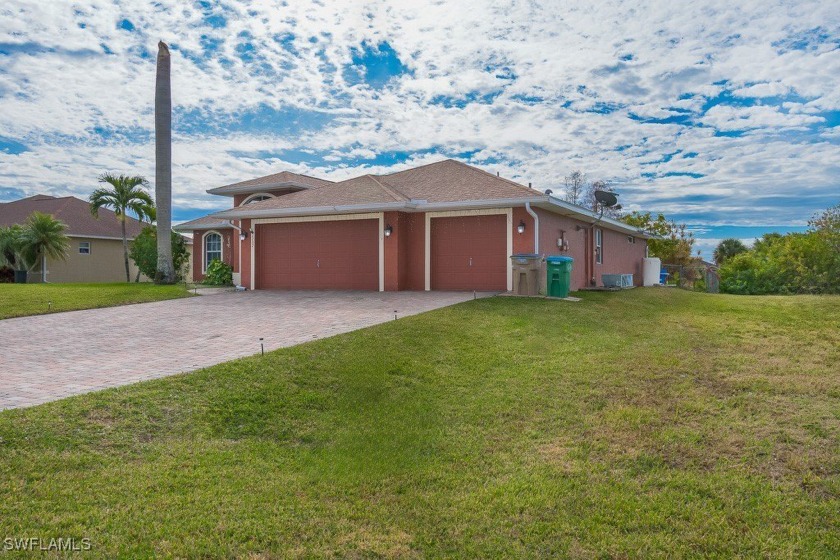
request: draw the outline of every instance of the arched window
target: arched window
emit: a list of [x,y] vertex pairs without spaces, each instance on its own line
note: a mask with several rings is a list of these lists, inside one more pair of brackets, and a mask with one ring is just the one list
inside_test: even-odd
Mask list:
[[255,202],[266,200],[274,197],[275,196],[267,193],[256,193],[247,197],[240,205],[241,206]]
[[223,256],[222,247],[223,249],[222,237],[218,232],[212,231],[205,234],[204,239],[204,256],[203,267],[205,272],[210,263],[214,260],[222,260]]

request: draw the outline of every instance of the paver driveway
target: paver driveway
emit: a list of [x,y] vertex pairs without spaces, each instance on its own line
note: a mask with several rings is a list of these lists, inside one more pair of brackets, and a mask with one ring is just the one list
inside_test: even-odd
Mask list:
[[358,329],[394,319],[394,311],[402,317],[473,299],[473,293],[419,292],[257,292],[229,293],[125,306],[0,320],[0,409],[29,406],[74,395],[192,370],[260,352],[259,338],[263,336],[266,351]]

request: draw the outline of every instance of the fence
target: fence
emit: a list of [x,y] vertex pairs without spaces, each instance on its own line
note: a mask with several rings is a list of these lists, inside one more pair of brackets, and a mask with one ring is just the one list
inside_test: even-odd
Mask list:
[[715,293],[719,292],[720,277],[716,267],[707,265],[683,265],[663,264],[662,267],[668,274],[665,284],[689,290]]

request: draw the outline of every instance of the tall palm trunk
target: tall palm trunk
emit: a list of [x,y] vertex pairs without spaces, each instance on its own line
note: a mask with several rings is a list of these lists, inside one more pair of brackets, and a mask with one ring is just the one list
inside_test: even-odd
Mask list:
[[157,240],[158,258],[155,282],[161,284],[175,283],[175,276],[171,246],[171,197],[172,193],[171,178],[171,96],[170,73],[170,55],[167,45],[161,41],[158,52],[155,97],[156,178],[155,185],[155,194],[157,210]]
[[124,253],[124,260],[126,276],[126,281],[130,283],[131,279],[130,278],[129,257],[127,239],[125,219],[125,209],[123,209],[122,217],[121,222],[122,236],[122,240]]

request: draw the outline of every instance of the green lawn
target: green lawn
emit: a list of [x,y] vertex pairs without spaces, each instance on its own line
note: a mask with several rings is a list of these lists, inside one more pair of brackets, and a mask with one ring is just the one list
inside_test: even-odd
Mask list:
[[101,283],[99,284],[0,284],[0,319],[53,312],[105,307],[186,297],[190,295],[183,284],[166,286],[159,286],[149,283]]
[[0,537],[90,537],[93,557],[470,557],[673,558],[686,557],[837,558],[840,550],[840,297],[742,297],[699,294],[670,289],[638,289],[619,293],[584,293],[580,303],[518,298],[484,299],[188,374],[0,414]]

